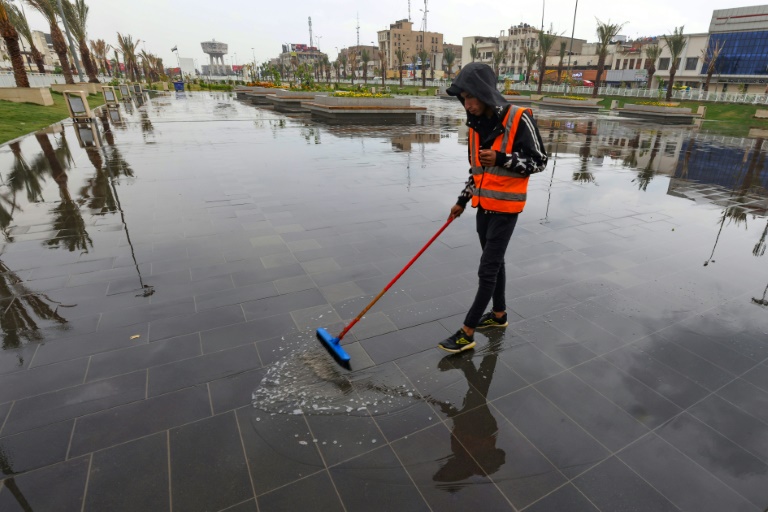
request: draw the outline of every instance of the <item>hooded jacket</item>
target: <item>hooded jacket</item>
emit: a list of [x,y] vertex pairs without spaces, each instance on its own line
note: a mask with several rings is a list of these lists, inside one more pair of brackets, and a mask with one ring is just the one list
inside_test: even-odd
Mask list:
[[[496,75],[488,65],[474,62],[463,67],[452,84],[445,92],[451,96],[455,96],[464,104],[463,92],[467,92],[492,109],[492,117],[476,116],[468,112],[466,124],[480,135],[481,149],[489,149],[495,140],[504,130],[502,122],[511,105],[498,90],[496,86]],[[531,115],[526,110],[521,117],[510,154],[497,152],[495,166],[507,168],[521,174],[528,175],[543,171],[548,160],[541,136]],[[457,201],[458,206],[465,207],[472,196],[474,184],[470,168],[470,177]]]

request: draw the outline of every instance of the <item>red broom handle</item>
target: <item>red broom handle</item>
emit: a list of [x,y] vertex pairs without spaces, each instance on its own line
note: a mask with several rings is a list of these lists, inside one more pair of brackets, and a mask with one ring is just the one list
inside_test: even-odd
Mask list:
[[412,265],[440,235],[454,219],[452,215],[441,228],[437,232],[406,265],[387,285],[358,315],[350,324],[345,327],[343,331],[339,334],[338,339],[341,340],[346,334],[365,314],[399,279]]

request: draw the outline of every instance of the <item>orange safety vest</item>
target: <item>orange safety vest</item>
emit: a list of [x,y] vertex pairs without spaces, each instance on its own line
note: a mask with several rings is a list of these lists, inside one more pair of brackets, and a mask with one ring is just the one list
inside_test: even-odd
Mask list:
[[[486,210],[508,213],[517,213],[522,212],[526,201],[528,181],[529,177],[509,169],[497,166],[483,167],[480,161],[479,154],[481,142],[479,134],[470,127],[469,134],[470,161],[474,184],[472,207],[480,206]],[[531,110],[510,106],[503,122],[505,130],[495,140],[491,149],[506,154],[512,153],[513,144],[521,116],[526,111],[532,116]]]

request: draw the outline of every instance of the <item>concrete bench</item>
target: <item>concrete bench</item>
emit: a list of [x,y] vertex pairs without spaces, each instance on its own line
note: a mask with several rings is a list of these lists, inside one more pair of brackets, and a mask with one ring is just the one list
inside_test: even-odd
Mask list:
[[757,109],[756,112],[753,117],[757,119],[768,119],[768,110],[761,109]]

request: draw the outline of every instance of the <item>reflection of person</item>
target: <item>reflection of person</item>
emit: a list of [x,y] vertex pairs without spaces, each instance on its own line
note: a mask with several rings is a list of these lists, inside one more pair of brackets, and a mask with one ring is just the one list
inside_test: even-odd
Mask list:
[[[456,408],[449,404],[441,403],[440,408],[453,422],[451,441],[452,454],[445,458],[445,462],[435,474],[433,480],[439,482],[456,482],[464,480],[474,475],[485,476],[495,473],[505,462],[505,452],[496,446],[498,427],[497,423],[487,404],[487,397],[497,361],[496,351],[492,350],[489,354],[483,357],[477,369],[471,357],[455,358],[448,355],[440,361],[437,367],[442,371],[457,369],[461,370],[468,382],[468,388],[461,409]],[[501,340],[501,336],[488,345],[498,346]]]
[[[468,147],[471,175],[456,204],[451,208],[450,217],[460,217],[471,197],[473,207],[478,208],[476,223],[482,251],[478,273],[479,284],[475,299],[465,318],[463,327],[438,345],[441,349],[455,353],[473,348],[475,344],[473,333],[476,328],[501,327],[508,325],[506,312],[504,256],[519,214],[525,206],[528,181],[530,174],[543,171],[548,160],[540,134],[529,109],[522,109],[508,103],[496,88],[496,75],[488,65],[471,62],[463,68],[446,92],[459,98],[467,112],[467,124],[469,128]],[[492,299],[492,311],[482,314]]]

